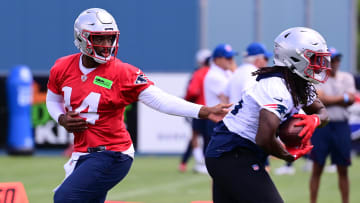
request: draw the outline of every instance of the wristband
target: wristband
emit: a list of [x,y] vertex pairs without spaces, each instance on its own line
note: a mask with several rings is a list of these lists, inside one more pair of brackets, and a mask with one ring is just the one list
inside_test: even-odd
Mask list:
[[347,103],[349,102],[349,95],[346,93],[344,93],[343,98],[344,102]]

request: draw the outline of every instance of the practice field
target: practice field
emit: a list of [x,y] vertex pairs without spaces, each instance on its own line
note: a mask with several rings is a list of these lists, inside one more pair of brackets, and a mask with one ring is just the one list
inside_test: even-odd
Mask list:
[[[112,200],[151,203],[189,203],[192,201],[211,200],[210,186],[211,182],[210,178],[206,175],[194,174],[191,169],[193,164],[191,161],[188,167],[188,171],[184,173],[178,173],[177,168],[180,158],[175,156],[168,157],[164,156],[157,157],[149,156],[137,156],[130,172],[124,180],[109,192],[107,200]],[[19,181],[24,184],[30,203],[47,203],[52,202],[53,189],[62,181],[64,174],[62,167],[67,159],[59,156],[46,156],[18,157],[0,156],[0,182],[12,182]],[[285,201],[289,203],[300,203],[309,202],[309,195],[308,186],[310,173],[301,171],[305,161],[299,159],[295,164],[297,171],[294,176],[278,176],[271,174],[273,179]],[[321,181],[319,203],[336,203],[341,202],[337,184],[337,174],[324,173]],[[351,183],[350,202],[360,202],[360,196],[360,158],[356,156],[353,160],[353,164],[350,168],[350,177]],[[273,170],[283,164],[283,160],[271,159],[271,166]]]

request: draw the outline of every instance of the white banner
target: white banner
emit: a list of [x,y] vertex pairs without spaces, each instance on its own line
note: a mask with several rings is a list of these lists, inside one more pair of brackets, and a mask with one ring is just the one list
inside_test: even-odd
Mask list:
[[[191,136],[191,123],[187,122],[185,118],[165,114],[154,110],[139,102],[138,105],[138,146],[137,148],[139,153],[149,153],[164,154],[175,153],[175,154],[184,152]],[[156,86],[168,93],[183,98],[186,92],[187,85],[190,78],[190,74],[182,73],[151,73],[147,76],[154,82]]]

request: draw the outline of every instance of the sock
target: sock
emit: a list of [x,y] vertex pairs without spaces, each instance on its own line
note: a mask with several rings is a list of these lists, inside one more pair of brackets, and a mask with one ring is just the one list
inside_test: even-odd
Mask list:
[[197,147],[193,149],[193,153],[194,159],[197,165],[198,164],[203,164],[205,163],[204,158],[204,156],[203,151],[201,147]]

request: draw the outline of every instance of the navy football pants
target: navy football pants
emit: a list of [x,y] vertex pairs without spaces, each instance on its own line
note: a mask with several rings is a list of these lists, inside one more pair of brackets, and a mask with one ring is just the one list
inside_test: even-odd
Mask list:
[[284,203],[280,195],[267,172],[265,170],[263,162],[258,159],[255,153],[243,148],[239,148],[229,152],[224,153],[219,157],[206,157],[206,165],[209,173],[213,180],[213,199],[214,203]]
[[[212,135],[208,134],[207,122],[209,121],[202,119],[193,119],[192,122],[192,129],[197,132],[199,133],[199,135],[203,137],[203,142],[204,140],[203,147],[203,151],[205,155],[206,149],[206,148],[210,140],[210,136]],[[192,154],[192,140],[189,140],[189,142],[187,148],[185,152],[182,156],[182,161],[180,162],[186,164]]]
[[347,166],[351,165],[351,130],[349,125],[347,121],[331,121],[325,126],[321,128],[317,128],[311,138],[311,141],[314,146],[311,152],[310,157],[315,162],[323,166],[325,165],[326,159],[329,154],[330,154],[332,164],[343,166]]
[[104,151],[102,152],[96,152],[81,156],[78,161],[73,172],[62,184],[55,193],[54,198],[54,203],[103,203],[105,200],[107,192],[124,178],[127,174],[132,164],[133,159],[129,156],[120,152]]

